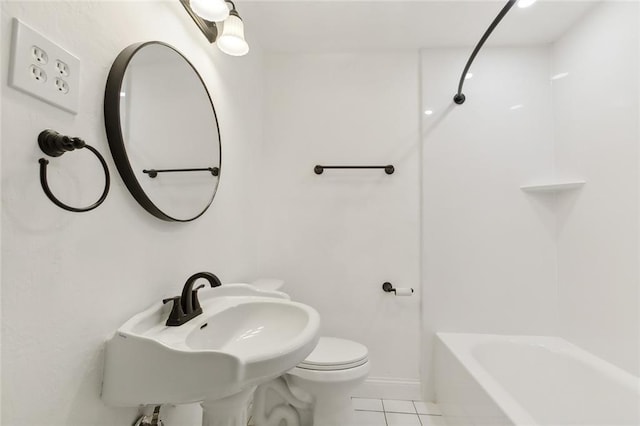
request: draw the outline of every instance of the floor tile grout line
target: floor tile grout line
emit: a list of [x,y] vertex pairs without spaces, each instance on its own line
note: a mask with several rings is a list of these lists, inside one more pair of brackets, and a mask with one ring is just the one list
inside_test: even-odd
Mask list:
[[358,410],[354,409],[353,411],[367,412],[378,413],[382,413],[385,421],[385,426],[389,426],[389,422],[387,417],[387,413],[390,414],[396,414],[403,415],[414,416],[418,417],[418,419],[420,426],[425,426],[423,422],[422,416],[435,417],[443,417],[442,415],[434,414],[422,414],[416,413],[398,412],[386,411],[364,410]]
[[[417,411],[415,412],[419,414],[417,409],[416,402],[415,400],[412,400],[412,403],[414,407],[414,410]],[[420,423],[422,424],[421,420]]]
[[[382,413],[384,420],[384,426],[389,426],[390,424],[387,414],[392,415],[407,416],[417,416],[419,426],[425,426],[423,419],[427,420],[429,417],[433,418],[437,417],[444,418],[443,414],[429,413],[420,413],[417,408],[416,402],[420,402],[424,404],[428,404],[422,401],[410,400],[386,400],[389,401],[396,401],[411,402],[414,410],[414,412],[400,411],[389,411],[385,405],[385,399],[381,398],[363,398],[351,397],[351,399],[368,399],[380,401],[382,408],[382,412],[378,409],[362,408],[352,408],[354,412],[363,412]],[[422,416],[429,416],[423,418]]]
[[[415,401],[413,400],[395,400],[393,401],[411,402],[412,405],[414,410],[414,413],[409,413],[401,411],[387,411],[391,413],[404,414],[419,414],[415,405]],[[384,406],[384,399],[382,399],[383,403],[383,409],[387,412],[386,408]]]
[[383,408],[383,414],[385,421],[385,426],[388,426],[388,422],[385,408],[384,403],[384,399],[381,399],[381,403]]
[[[417,414],[407,413],[401,413],[391,412],[388,414],[397,414],[403,416],[414,416],[418,418],[418,421],[420,425],[422,425],[420,417],[421,416]],[[385,414],[385,420],[386,418],[386,412]],[[387,424],[388,426],[388,421]]]
[[[442,416],[442,414],[426,413],[419,413],[417,409],[416,402],[416,400],[412,400],[413,404],[417,414],[419,415],[436,416]],[[422,402],[424,401],[419,401]]]

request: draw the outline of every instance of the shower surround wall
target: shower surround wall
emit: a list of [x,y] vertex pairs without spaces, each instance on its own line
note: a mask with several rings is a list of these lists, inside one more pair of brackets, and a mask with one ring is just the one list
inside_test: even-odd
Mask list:
[[[133,424],[137,409],[117,409],[105,406],[100,398],[103,342],[128,318],[162,298],[178,294],[190,273],[208,269],[227,281],[239,281],[256,277],[254,218],[250,195],[255,182],[256,156],[261,138],[261,55],[256,45],[249,56],[234,59],[221,53],[207,42],[178,2],[5,2],[1,2],[2,110],[2,426],[64,426]],[[143,210],[126,189],[111,158],[104,130],[102,105],[107,74],[118,53],[132,43],[155,39],[174,45],[190,59],[202,75],[212,95],[219,118],[223,144],[223,176],[213,207],[197,221],[187,224],[163,223]],[[112,173],[112,188],[105,204],[90,213],[74,214],[59,209],[45,197],[38,179],[38,158],[42,156],[35,141],[39,132],[46,128],[81,137],[105,154]],[[6,86],[11,25],[14,15],[77,55],[82,62],[80,112],[76,117]],[[104,184],[102,173],[90,154],[81,152],[50,161],[50,184],[63,201],[81,205],[92,203]],[[202,423],[197,405],[177,409],[165,408],[167,424],[197,425]]]
[[431,371],[434,333],[439,331],[517,334],[555,334],[557,313],[555,275],[556,263],[555,240],[555,216],[550,205],[522,192],[519,187],[534,178],[550,174],[553,169],[553,142],[550,86],[548,76],[551,65],[547,49],[542,47],[528,48],[485,48],[472,67],[473,78],[467,80],[464,89],[467,101],[460,107],[452,103],[459,76],[469,55],[469,49],[429,49],[422,52],[422,79],[423,109],[434,113],[423,117],[423,338],[423,384],[428,400],[433,397]]
[[[533,48],[484,48],[471,69],[474,76],[465,83],[466,104],[453,107],[451,99],[470,49],[427,49],[422,52],[423,108],[435,111],[423,119],[423,375],[426,398],[433,398],[432,375],[433,333],[437,331],[483,333],[558,335],[633,373],[638,374],[639,345],[638,210],[639,195],[638,168],[638,4],[634,2],[604,2],[596,6],[553,45]],[[540,181],[555,178],[584,178],[588,183],[581,189],[559,195],[523,193],[519,186]],[[569,72],[565,78],[551,80],[552,76]]]
[[559,171],[586,177],[587,183],[581,191],[558,198],[558,273],[560,317],[560,335],[636,375],[640,375],[640,258],[639,243],[640,221],[639,143],[640,139],[639,76],[638,58],[640,53],[639,32],[640,8],[638,2],[603,2],[552,47],[553,75],[568,73],[567,77],[554,81],[553,90],[556,145],[556,166]]
[[[286,290],[294,299],[314,306],[321,314],[323,335],[352,339],[367,345],[372,369],[367,383],[355,393],[362,397],[419,398],[420,283],[419,278],[419,214],[418,53],[373,52],[368,53],[270,53],[265,55],[265,129],[263,199],[260,207],[263,229],[260,240],[262,268],[269,275],[286,279]],[[320,177],[312,171],[315,165],[395,165],[394,175],[387,175],[381,170],[326,170]],[[417,291],[413,297],[395,297],[382,291],[381,285],[387,280],[397,287],[413,287]]]

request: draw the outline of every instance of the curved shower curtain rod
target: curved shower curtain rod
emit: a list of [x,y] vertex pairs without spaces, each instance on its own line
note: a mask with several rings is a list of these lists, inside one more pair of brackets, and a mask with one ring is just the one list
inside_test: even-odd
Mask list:
[[458,86],[458,90],[453,99],[456,104],[460,105],[464,103],[466,99],[465,95],[462,92],[463,85],[468,71],[477,54],[493,31],[507,13],[515,4],[518,0],[509,0],[493,21],[484,34],[476,46],[468,60],[460,78]]

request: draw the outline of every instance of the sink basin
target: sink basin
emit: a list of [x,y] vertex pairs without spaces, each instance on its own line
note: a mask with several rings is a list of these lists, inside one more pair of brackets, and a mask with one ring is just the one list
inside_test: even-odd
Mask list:
[[105,363],[102,397],[110,406],[132,406],[170,403],[177,404],[220,400],[253,388],[259,384],[282,374],[304,360],[317,344],[319,327],[319,314],[307,305],[290,301],[284,293],[259,291],[241,283],[204,289],[199,292],[203,313],[181,326],[167,327],[165,323],[169,314],[169,307],[159,302],[127,321],[106,344]]

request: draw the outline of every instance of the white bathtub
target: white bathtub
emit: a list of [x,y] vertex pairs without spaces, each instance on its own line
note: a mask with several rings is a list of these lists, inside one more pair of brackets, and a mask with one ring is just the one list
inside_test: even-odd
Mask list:
[[437,333],[435,360],[436,399],[449,426],[489,426],[516,425],[565,426],[570,425],[601,426],[640,425],[640,379],[560,338],[532,336],[508,336],[477,334]]

